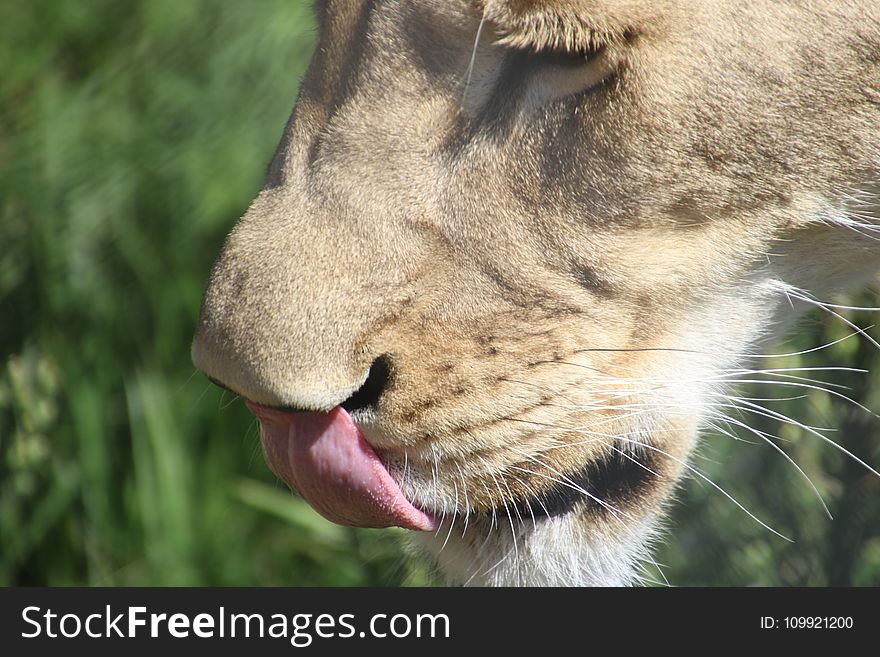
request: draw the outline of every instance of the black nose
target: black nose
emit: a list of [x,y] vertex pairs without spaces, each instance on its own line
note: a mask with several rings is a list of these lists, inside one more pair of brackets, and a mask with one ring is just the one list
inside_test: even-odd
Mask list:
[[348,412],[366,408],[375,408],[380,398],[390,381],[390,363],[387,356],[383,356],[376,359],[371,366],[366,380],[363,385],[346,400],[340,405]]

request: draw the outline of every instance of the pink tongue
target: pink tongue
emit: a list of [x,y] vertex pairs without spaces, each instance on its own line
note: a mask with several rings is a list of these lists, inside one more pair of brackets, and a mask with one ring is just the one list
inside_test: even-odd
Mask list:
[[263,449],[270,468],[281,478],[300,493],[313,508],[326,518],[336,523],[359,527],[379,527],[398,526],[413,530],[432,531],[438,528],[437,521],[415,507],[404,497],[399,487],[346,411],[339,406],[328,413],[287,413],[248,402],[247,407],[260,419]]

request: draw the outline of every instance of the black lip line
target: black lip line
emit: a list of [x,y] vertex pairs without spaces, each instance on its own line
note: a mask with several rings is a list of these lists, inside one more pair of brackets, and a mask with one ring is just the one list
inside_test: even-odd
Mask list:
[[581,507],[599,515],[617,514],[623,506],[633,506],[661,477],[662,470],[656,454],[650,450],[630,449],[616,440],[614,446],[606,452],[603,457],[586,465],[577,473],[561,475],[551,474],[557,481],[546,491],[529,497],[503,502],[493,508],[473,511],[469,515],[473,518],[506,516],[524,522],[539,521],[564,516]]
[[213,384],[218,387],[239,397],[245,398],[244,397],[221,382],[213,377],[209,375],[205,374],[206,378]]
[[261,406],[284,413],[303,413],[326,412],[328,411],[318,411],[314,409],[309,409],[293,406],[277,405],[273,405],[256,402],[244,395],[234,390],[213,377],[205,375],[210,382],[220,388],[242,399],[253,403],[257,403]]

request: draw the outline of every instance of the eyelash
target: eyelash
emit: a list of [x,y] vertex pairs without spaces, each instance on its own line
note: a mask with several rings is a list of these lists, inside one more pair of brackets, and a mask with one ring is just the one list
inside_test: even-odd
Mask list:
[[594,50],[584,50],[572,51],[561,49],[548,49],[535,51],[535,55],[541,59],[547,65],[559,67],[569,67],[573,68],[585,65],[602,53],[605,48],[599,48]]

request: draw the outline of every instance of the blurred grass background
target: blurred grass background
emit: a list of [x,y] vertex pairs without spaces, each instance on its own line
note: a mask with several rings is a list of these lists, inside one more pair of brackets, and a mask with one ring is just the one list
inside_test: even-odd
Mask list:
[[[256,425],[241,403],[213,388],[189,363],[189,346],[208,269],[229,229],[255,195],[292,105],[315,38],[310,10],[303,0],[126,0],[0,0],[0,584],[183,585],[419,585],[433,583],[424,565],[401,558],[398,532],[343,529],[325,522],[275,482],[262,461]],[[694,480],[684,486],[671,523],[669,543],[656,556],[671,584],[880,585],[880,479],[799,429],[761,418],[755,425],[788,441],[785,448],[813,479],[836,518],[830,521],[807,483],[771,448],[710,436],[694,464],[770,525],[796,541],[788,544],[761,527],[711,487]],[[880,420],[825,394],[808,391],[807,399],[773,406],[807,423],[838,428],[835,438],[875,467],[880,463]],[[880,358],[868,341],[851,339],[810,357],[785,359],[782,366],[835,364],[871,368]],[[844,324],[818,315],[781,352],[814,346],[847,334]],[[825,380],[853,388],[846,393],[872,409],[880,409],[879,376],[832,373]],[[866,294],[858,303],[879,305]],[[868,325],[870,316],[851,318]]]

